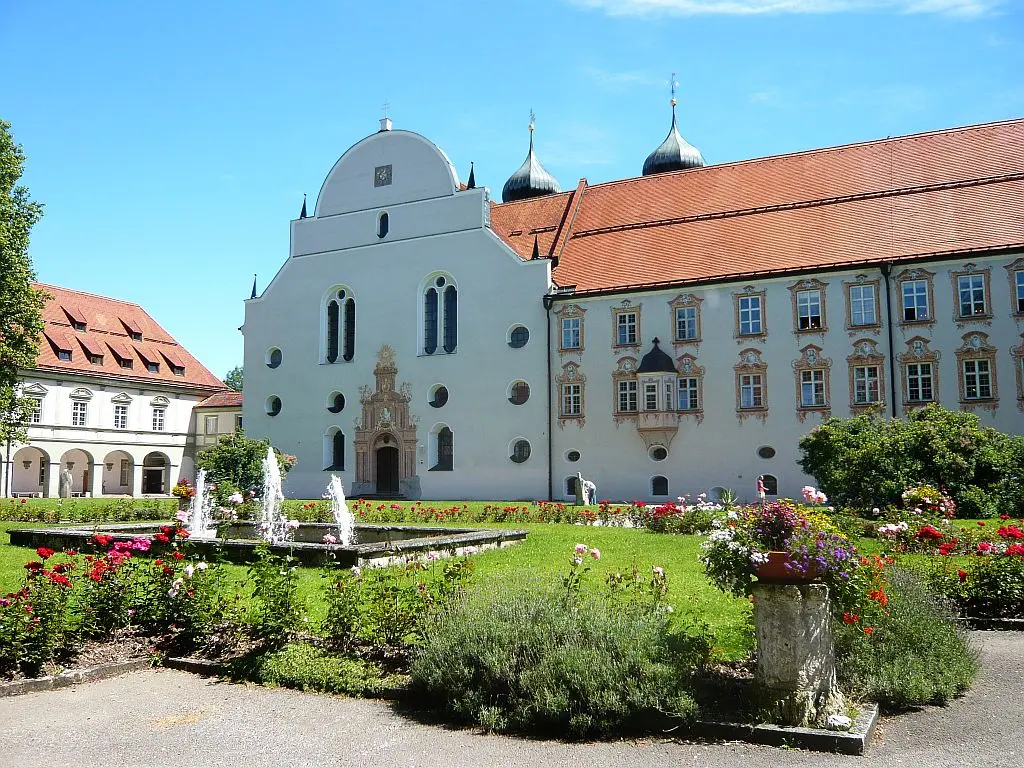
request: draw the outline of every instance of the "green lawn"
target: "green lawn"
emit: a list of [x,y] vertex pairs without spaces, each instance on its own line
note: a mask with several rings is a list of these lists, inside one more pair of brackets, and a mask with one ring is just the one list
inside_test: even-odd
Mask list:
[[[482,584],[534,583],[538,581],[558,585],[568,569],[574,546],[578,542],[600,549],[601,560],[586,559],[590,570],[584,577],[584,585],[601,587],[607,574],[636,568],[646,580],[654,565],[665,568],[669,583],[668,602],[681,617],[708,624],[724,657],[737,658],[744,656],[752,646],[749,631],[749,604],[723,595],[707,583],[698,560],[700,537],[662,535],[640,530],[555,524],[528,524],[488,524],[488,527],[521,528],[530,531],[526,541],[507,549],[484,552],[473,557],[477,563],[476,582]],[[35,526],[39,523],[0,523],[0,593],[18,589],[24,576],[24,563],[35,556],[32,550],[11,546],[5,533],[12,528]],[[322,618],[324,607],[319,597],[325,574],[321,569],[304,569],[300,572],[299,595],[305,602],[311,623]],[[245,566],[227,565],[233,583],[242,583],[246,576]]]

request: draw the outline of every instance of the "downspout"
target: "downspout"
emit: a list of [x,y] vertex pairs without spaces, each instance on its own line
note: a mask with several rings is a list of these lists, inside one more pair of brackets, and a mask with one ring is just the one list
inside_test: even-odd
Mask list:
[[547,410],[548,476],[547,480],[548,490],[548,500],[553,502],[553,454],[552,403],[552,374],[551,351],[551,312],[552,300],[550,294],[543,296],[543,303],[546,313],[547,332],[546,337],[547,377]]
[[896,388],[895,361],[895,355],[891,306],[890,276],[892,271],[892,262],[886,262],[879,267],[884,280],[886,303],[886,323],[888,336],[889,356],[888,354],[889,366],[891,413],[892,418],[896,418],[896,403],[898,394]]

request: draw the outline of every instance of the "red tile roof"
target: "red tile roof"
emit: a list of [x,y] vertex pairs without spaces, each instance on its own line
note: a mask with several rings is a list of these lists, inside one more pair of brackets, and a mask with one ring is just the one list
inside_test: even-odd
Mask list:
[[491,226],[524,260],[531,257],[534,233],[539,231],[540,255],[560,256],[553,278],[560,285],[576,285],[579,292],[748,276],[1022,246],[1024,242],[1024,118],[623,180],[588,187],[583,179],[576,191],[492,207]]
[[[160,382],[188,388],[212,391],[224,389],[225,385],[181,346],[137,304],[45,284],[34,285],[51,296],[43,310],[45,340],[40,345],[40,353],[35,367],[40,370],[77,372],[141,383]],[[122,368],[118,359],[136,359],[132,347],[142,347],[154,362],[161,362],[161,354],[184,368],[184,376],[175,376],[170,365],[161,365],[159,372],[150,373],[140,360],[130,369]],[[132,342],[126,329],[135,327],[142,333],[144,343]],[[71,361],[59,360],[56,349],[71,350]],[[72,319],[86,324],[86,331],[74,331],[70,323]],[[91,364],[88,353],[103,356],[103,364]],[[116,354],[104,355],[104,345]]]
[[210,396],[195,406],[194,409],[203,408],[223,408],[236,407],[241,408],[243,404],[243,393],[232,390],[227,390]]

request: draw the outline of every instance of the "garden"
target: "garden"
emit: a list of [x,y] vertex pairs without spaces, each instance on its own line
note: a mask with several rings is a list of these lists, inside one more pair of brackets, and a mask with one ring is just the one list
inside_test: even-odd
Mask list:
[[[78,550],[0,548],[0,679],[30,679],[95,658],[150,654],[155,662],[181,656],[213,661],[228,678],[359,696],[387,696],[456,722],[496,731],[579,738],[662,731],[709,720],[772,721],[847,728],[864,702],[877,702],[890,711],[948,702],[969,688],[978,670],[978,655],[965,629],[969,621],[1014,623],[1024,605],[1023,439],[983,429],[972,415],[927,409],[902,422],[866,417],[828,422],[804,437],[803,469],[819,481],[796,500],[767,500],[751,505],[683,498],[661,505],[604,502],[584,507],[555,503],[349,501],[357,522],[478,525],[528,530],[527,540],[511,548],[422,555],[388,568],[300,567],[287,553],[260,546],[253,562],[238,565],[193,545],[185,514],[174,502],[142,500],[0,501],[0,532],[41,523],[85,525],[112,521],[159,520],[158,534],[125,539],[97,532]],[[757,669],[767,656],[760,627],[771,584],[787,595],[807,596],[827,585],[826,622],[835,646],[829,686],[842,693],[794,713],[763,697]],[[253,477],[214,474],[220,519],[256,517],[259,488]],[[330,501],[285,501],[282,512],[291,522],[332,522]],[[253,464],[235,445],[231,467]],[[267,446],[251,440],[253,457]],[[187,504],[190,485],[177,488]]]

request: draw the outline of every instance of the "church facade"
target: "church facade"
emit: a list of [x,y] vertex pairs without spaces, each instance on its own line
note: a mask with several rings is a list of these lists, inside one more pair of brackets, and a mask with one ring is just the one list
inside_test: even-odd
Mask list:
[[1008,121],[708,167],[678,132],[673,111],[672,129],[635,178],[561,191],[530,146],[524,165],[507,180],[499,204],[473,178],[463,185],[444,152],[420,135],[383,126],[345,152],[327,176],[312,214],[291,222],[291,254],[262,294],[245,302],[245,431],[299,457],[285,487],[288,497],[318,498],[333,473],[343,476],[348,494],[433,499],[570,499],[578,471],[596,483],[598,498],[660,500],[730,489],[749,500],[761,475],[769,493],[794,496],[811,480],[797,466],[799,438],[825,419],[870,411],[897,417],[933,402],[977,412],[984,422],[1009,432],[1024,432],[1024,120]]

